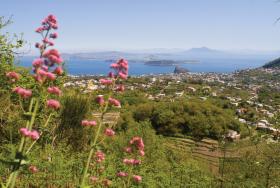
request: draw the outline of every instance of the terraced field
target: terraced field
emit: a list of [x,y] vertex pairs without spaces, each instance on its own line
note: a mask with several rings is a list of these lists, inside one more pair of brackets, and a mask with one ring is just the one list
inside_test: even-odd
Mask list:
[[[194,159],[199,161],[203,163],[207,166],[208,166],[210,171],[215,174],[219,174],[220,164],[221,162],[224,157],[228,159],[237,158],[240,156],[240,150],[232,149],[227,149],[224,151],[219,145],[218,141],[211,139],[203,139],[200,141],[195,141],[190,139],[182,138],[170,137],[166,137],[166,141],[165,145],[171,149],[175,151],[182,152],[184,152]],[[120,115],[121,114],[113,112],[111,113],[106,113],[104,116],[104,124],[108,124],[109,126],[113,126],[117,121]],[[95,113],[94,112],[93,117],[97,120],[101,118],[101,114],[99,113]]]
[[[104,117],[103,123],[105,124],[109,124],[107,125],[111,126],[115,125],[117,121],[120,116],[120,113],[118,112],[109,112],[111,113],[106,113],[104,116]],[[93,113],[92,115],[95,120],[99,120],[101,117],[101,113]]]
[[226,149],[225,151],[220,147],[218,142],[216,140],[208,139],[204,139],[200,141],[196,141],[189,139],[182,138],[168,137],[168,142],[166,142],[166,146],[175,150],[179,152],[184,152],[188,153],[191,157],[204,163],[208,166],[209,166],[210,171],[214,173],[214,174],[218,174],[219,173],[220,163],[222,158],[236,158],[240,155],[239,151],[231,149]]

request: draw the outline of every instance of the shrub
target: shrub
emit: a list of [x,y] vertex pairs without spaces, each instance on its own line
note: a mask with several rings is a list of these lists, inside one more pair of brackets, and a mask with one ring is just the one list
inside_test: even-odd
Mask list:
[[62,102],[63,106],[60,117],[60,121],[61,121],[57,130],[57,134],[59,135],[59,139],[67,141],[67,143],[71,145],[75,150],[79,150],[83,149],[88,141],[88,136],[87,132],[80,124],[82,120],[90,116],[90,107],[91,103],[90,98],[84,95],[74,92],[66,94],[62,97]]

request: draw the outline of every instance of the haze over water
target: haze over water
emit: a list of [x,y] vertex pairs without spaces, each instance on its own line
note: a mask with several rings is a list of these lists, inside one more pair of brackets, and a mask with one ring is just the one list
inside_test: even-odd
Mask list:
[[[228,73],[233,72],[237,70],[251,68],[255,68],[260,67],[270,60],[268,59],[202,59],[197,63],[181,64],[178,66],[186,68],[191,72],[207,72]],[[66,69],[69,74],[74,75],[82,75],[86,74],[93,75],[107,74],[109,70],[108,66],[112,63],[108,61],[86,60],[67,60],[66,63]],[[133,62],[135,61],[129,63],[130,69],[129,75],[133,75],[154,74],[173,73],[175,66],[153,66],[145,65],[144,62]],[[33,59],[27,59],[23,59],[20,64],[26,67],[30,67]]]

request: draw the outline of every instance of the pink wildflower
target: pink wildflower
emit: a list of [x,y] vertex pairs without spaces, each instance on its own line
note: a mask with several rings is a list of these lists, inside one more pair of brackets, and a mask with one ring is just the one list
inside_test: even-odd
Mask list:
[[51,56],[49,55],[53,55],[57,57],[57,58],[61,56],[60,55],[59,53],[56,49],[52,49],[50,50],[49,50],[45,52],[44,52],[43,56],[46,57]]
[[144,150],[139,150],[139,154],[140,156],[144,156],[145,154]]
[[103,95],[98,95],[96,99],[96,102],[100,105],[102,106],[105,102]]
[[44,31],[44,28],[42,27],[38,27],[35,31],[38,33],[40,33]]
[[58,35],[55,31],[55,33],[50,34],[50,38],[56,39],[58,36]]
[[57,22],[56,17],[54,15],[50,14],[50,16],[49,14],[47,18],[48,22],[56,24]]
[[19,130],[22,136],[27,137],[29,136],[30,132],[27,128],[20,128],[20,130]]
[[105,161],[105,154],[101,151],[97,151],[95,154],[97,164],[98,163],[101,163],[104,159]]
[[49,50],[45,52],[44,51],[43,57],[50,59],[48,60],[51,61],[53,63],[61,64],[63,61],[63,60],[60,56],[59,52],[55,49],[50,49],[52,50]]
[[58,29],[58,25],[56,24],[52,24],[52,28],[54,29]]
[[46,90],[50,93],[53,94],[60,96],[58,95],[61,95],[62,91],[57,87],[53,86],[55,87],[50,87]]
[[117,63],[121,65],[123,68],[127,69],[128,67],[128,61],[124,59],[120,59]]
[[51,62],[59,64],[63,62],[63,59],[60,57],[58,57],[54,55],[49,55],[48,58]]
[[48,41],[48,43],[50,46],[54,46],[54,42],[52,41]]
[[136,147],[140,150],[144,150],[144,143],[142,138],[140,137],[134,137],[130,140],[130,144],[136,144]]
[[115,133],[112,129],[108,128],[106,128],[104,132],[105,135],[110,136],[114,136],[115,134]]
[[44,43],[49,43],[49,39],[47,38],[45,38],[41,41]]
[[47,76],[48,72],[42,69],[38,69],[37,72],[37,74],[44,77]]
[[19,87],[17,87],[13,89],[13,92],[15,92],[23,98],[25,99],[31,97],[32,96],[32,92],[33,91],[29,90]]
[[142,181],[142,177],[138,175],[133,175],[133,180],[138,183]]
[[105,79],[101,79],[99,80],[101,84],[105,85],[109,85],[112,84],[113,81],[111,80]]
[[115,69],[119,68],[119,65],[116,63],[114,63],[110,65],[110,67]]
[[47,107],[50,108],[55,109],[56,110],[60,108],[60,104],[59,101],[53,99],[49,99],[47,102]]
[[109,72],[108,75],[109,78],[114,78],[115,76],[113,72]]
[[42,70],[47,71],[48,71],[49,67],[45,65],[43,65],[41,66]]
[[7,75],[6,76],[14,81],[15,81],[19,80],[20,76],[18,73],[14,72],[9,72],[5,74]]
[[123,162],[124,163],[128,165],[137,165],[141,164],[141,160],[135,159],[124,159]]
[[81,125],[84,126],[88,126],[88,120],[82,120]]
[[109,98],[108,100],[110,104],[117,107],[121,107],[121,106],[120,102],[116,99],[112,98]]
[[96,121],[93,121],[83,120],[81,123],[82,126],[96,126],[97,125]]
[[91,126],[96,126],[97,125],[96,121],[88,121],[88,125]]
[[38,131],[34,130],[29,133],[29,137],[33,140],[38,140],[40,137],[40,133],[39,135]]
[[39,75],[34,75],[35,80],[39,82],[39,83],[43,83],[43,80],[41,76]]
[[128,75],[122,72],[119,72],[118,74],[120,78],[125,80],[126,78],[127,80]]
[[48,72],[47,71],[46,76],[49,80],[55,80],[56,79],[56,75],[50,72]]
[[58,75],[62,75],[63,73],[63,68],[60,66],[58,66],[58,68],[57,66],[53,72]]
[[36,166],[32,165],[28,168],[31,173],[37,173],[39,171]]
[[124,177],[128,176],[128,173],[124,172],[118,172],[117,175],[119,177]]

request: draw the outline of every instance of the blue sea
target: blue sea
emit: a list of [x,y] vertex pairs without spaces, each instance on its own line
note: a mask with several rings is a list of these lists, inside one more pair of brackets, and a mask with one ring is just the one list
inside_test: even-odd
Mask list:
[[[191,72],[211,72],[224,73],[228,73],[243,69],[260,67],[269,61],[269,59],[201,59],[198,63],[182,64],[178,66],[186,68]],[[65,64],[68,73],[72,75],[105,75],[110,71],[109,67],[112,62],[107,61],[87,60],[68,60]],[[129,63],[129,75],[141,75],[156,74],[173,73],[175,66],[155,66],[145,65],[144,62],[133,62],[135,61]],[[27,67],[31,66],[32,59],[28,58],[24,58],[20,60],[20,65]]]

